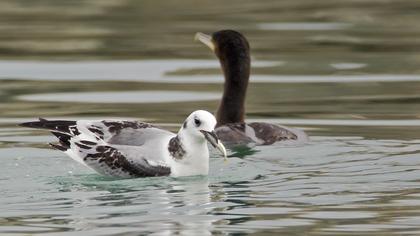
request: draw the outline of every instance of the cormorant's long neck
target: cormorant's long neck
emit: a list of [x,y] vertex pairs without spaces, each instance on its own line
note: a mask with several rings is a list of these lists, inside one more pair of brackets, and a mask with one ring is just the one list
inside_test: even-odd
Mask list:
[[223,96],[218,108],[217,115],[217,127],[228,123],[233,123],[244,122],[245,110],[245,101],[249,78],[250,72],[250,61],[249,52],[242,52],[230,57],[220,58],[221,65],[222,67],[225,79]]

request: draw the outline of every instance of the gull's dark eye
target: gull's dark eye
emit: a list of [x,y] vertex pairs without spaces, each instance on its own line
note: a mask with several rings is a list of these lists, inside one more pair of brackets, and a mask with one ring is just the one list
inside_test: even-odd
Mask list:
[[194,121],[195,124],[198,128],[201,124],[201,121],[199,119],[195,118]]

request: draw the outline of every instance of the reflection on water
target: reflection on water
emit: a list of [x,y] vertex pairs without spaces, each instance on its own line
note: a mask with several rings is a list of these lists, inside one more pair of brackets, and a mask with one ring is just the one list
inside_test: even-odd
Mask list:
[[[141,234],[194,235],[259,233],[264,234],[311,235],[331,234],[416,235],[420,232],[420,190],[418,186],[420,171],[420,97],[419,48],[419,1],[292,1],[224,1],[198,2],[189,0],[165,1],[42,0],[36,1],[6,0],[0,3],[0,234],[103,235]],[[175,131],[188,113],[197,109],[216,110],[223,80],[218,63],[210,51],[194,41],[192,36],[198,31],[209,33],[222,28],[232,28],[242,31],[249,38],[252,48],[253,66],[247,101],[247,120],[263,121],[302,127],[311,135],[311,141],[305,146],[282,145],[232,150],[228,165],[220,158],[211,158],[209,177],[182,178],[114,179],[100,176],[74,162],[62,153],[49,149],[46,143],[55,140],[45,132],[16,127],[17,123],[37,118],[95,119],[121,117],[151,122]]]
[[320,31],[331,30],[343,30],[348,28],[352,26],[351,24],[343,23],[322,23],[304,22],[301,22],[297,23],[262,23],[258,25],[258,27],[264,30],[280,30],[287,31],[296,30],[311,31],[315,31],[322,30]]
[[[418,154],[420,149],[420,141],[382,140],[369,140],[361,138],[336,138],[314,137],[310,144],[303,147],[262,147],[260,151],[245,159],[231,158],[227,167],[220,158],[212,158],[211,163],[212,170],[209,177],[193,177],[174,179],[165,177],[121,180],[98,176],[55,151],[35,149],[14,148],[23,158],[15,158],[7,150],[1,154],[7,162],[8,169],[0,181],[5,186],[1,212],[2,222],[0,229],[3,233],[26,232],[36,233],[75,230],[91,234],[103,232],[155,232],[203,234],[221,232],[331,232],[352,232],[358,224],[357,231],[383,233],[391,229],[410,229],[419,227],[413,223],[418,219],[418,197],[420,193],[416,189],[418,177],[420,173]],[[22,173],[16,173],[11,167],[18,165]],[[12,179],[19,183],[15,185],[4,184]]]
[[[104,61],[72,62],[63,62],[11,61],[0,61],[0,80],[30,80],[77,81],[131,81],[165,83],[205,83],[203,84],[223,83],[223,78],[220,74],[219,64],[215,60],[211,61],[201,60],[147,60],[143,61],[118,61],[114,62]],[[384,82],[420,82],[420,75],[398,74],[376,74],[350,75],[346,74],[328,75],[263,75],[255,74],[251,76],[250,81],[254,83],[361,83]],[[253,64],[253,68],[268,69],[278,66],[283,67],[282,62],[266,61],[258,61]],[[365,67],[363,65],[355,63],[337,63],[330,66],[342,70],[348,70]],[[25,67],[25,71],[20,69]],[[208,73],[218,73],[213,75]]]
[[137,92],[129,91],[123,92],[97,92],[75,93],[64,93],[42,94],[32,94],[20,96],[19,99],[25,101],[34,101],[57,102],[93,103],[161,103],[184,102],[192,101],[215,100],[219,99],[222,95],[215,93],[179,91],[135,91]]

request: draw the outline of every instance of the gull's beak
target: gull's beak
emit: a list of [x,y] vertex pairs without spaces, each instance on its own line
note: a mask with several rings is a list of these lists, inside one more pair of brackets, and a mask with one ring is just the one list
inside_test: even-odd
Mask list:
[[200,32],[197,32],[195,35],[194,40],[197,40],[201,42],[207,46],[214,52],[215,50],[215,44],[214,44],[211,36]]
[[216,148],[223,154],[225,161],[227,161],[227,154],[226,150],[224,146],[220,141],[217,136],[214,132],[209,132],[204,130],[200,130],[201,134],[202,132],[203,134],[206,139],[212,146]]

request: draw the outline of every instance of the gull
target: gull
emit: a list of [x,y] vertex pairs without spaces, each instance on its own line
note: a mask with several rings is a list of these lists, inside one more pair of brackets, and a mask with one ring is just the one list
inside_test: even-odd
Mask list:
[[49,143],[52,147],[65,153],[76,161],[103,175],[126,178],[137,177],[170,176],[174,177],[198,175],[207,175],[209,170],[209,153],[207,142],[220,151],[226,160],[226,149],[214,132],[216,120],[212,114],[203,110],[198,110],[193,112],[188,116],[177,134],[168,131],[148,123],[124,120],[80,120],[76,121],[64,120],[47,120],[41,118],[37,121],[23,123],[19,126],[50,130],[58,139],[58,144]]

